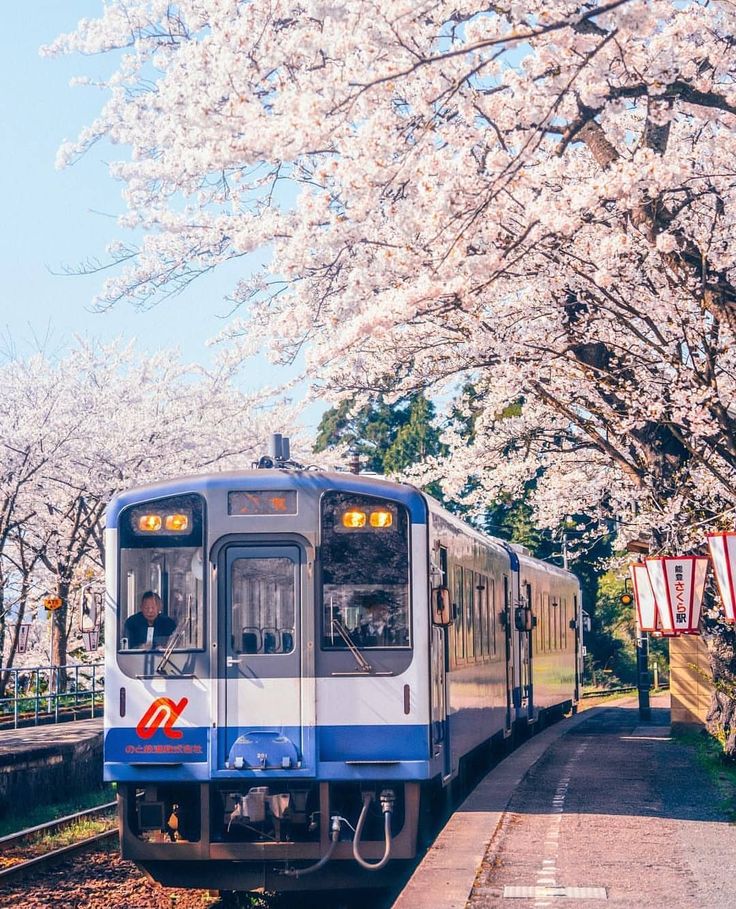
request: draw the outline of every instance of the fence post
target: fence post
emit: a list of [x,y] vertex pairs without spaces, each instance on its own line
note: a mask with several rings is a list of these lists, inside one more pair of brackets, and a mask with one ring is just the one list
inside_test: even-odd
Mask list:
[[640,632],[637,637],[636,645],[637,649],[637,680],[639,715],[640,720],[645,721],[651,720],[650,695],[649,697],[650,684],[649,661],[649,637],[647,633]]
[[13,669],[14,677],[14,729],[18,728],[18,683],[18,669]]
[[[19,728],[21,714],[20,701],[33,701],[33,724],[38,725],[42,714],[41,705],[43,700],[45,717],[53,717],[55,722],[59,723],[61,706],[58,698],[66,696],[58,691],[58,672],[74,669],[74,701],[69,696],[69,706],[72,718],[76,718],[88,697],[90,701],[90,715],[93,719],[96,715],[96,701],[98,693],[104,698],[104,676],[101,677],[98,685],[97,668],[103,668],[102,664],[89,664],[59,667],[52,666],[28,667],[19,668],[11,666],[8,670],[8,684],[5,697],[0,698],[0,716],[8,716],[12,708],[13,728]],[[80,684],[90,682],[80,670],[91,670],[91,688],[86,688],[80,693]],[[42,674],[48,675],[48,690],[45,694],[42,690]],[[21,676],[27,677],[21,692]],[[30,712],[30,703],[25,707]],[[31,690],[35,684],[35,691]]]
[[92,670],[92,686],[91,709],[91,718],[95,717],[96,686],[96,671],[97,665],[93,663]]

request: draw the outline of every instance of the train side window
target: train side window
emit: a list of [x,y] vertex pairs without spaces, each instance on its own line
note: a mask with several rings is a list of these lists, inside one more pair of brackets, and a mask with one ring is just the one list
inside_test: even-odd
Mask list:
[[496,635],[496,622],[497,614],[495,588],[495,579],[489,579],[488,584],[487,606],[488,636],[488,652],[490,656],[495,657],[497,652]]
[[567,639],[568,621],[567,598],[563,596],[560,601],[560,615],[562,639],[564,649],[567,649],[568,640]]
[[537,645],[540,650],[546,652],[548,649],[548,615],[545,615],[544,602],[541,592],[537,592],[534,608],[535,615],[537,616]]
[[473,620],[475,611],[477,606],[474,587],[474,574],[472,570],[464,569],[463,574],[463,583],[464,595],[463,599],[465,607],[465,619],[464,628],[466,640],[466,644],[465,648],[467,661],[472,661],[474,656],[473,639]]
[[488,625],[489,621],[488,610],[488,599],[490,580],[484,575],[479,575],[479,585],[483,588],[479,591],[480,597],[480,652],[483,657],[487,658],[489,651],[489,642]]
[[453,588],[453,602],[456,609],[456,613],[454,625],[455,647],[455,656],[457,662],[464,662],[465,656],[464,615],[464,601],[463,568],[457,564],[454,569],[453,576],[454,581]]
[[474,596],[473,636],[474,640],[474,652],[476,660],[481,659],[484,653],[484,638],[482,626],[483,622],[483,616],[485,612],[485,600],[487,585],[485,577],[475,572],[474,577],[475,585]]
[[559,596],[555,598],[556,610],[557,630],[558,650],[564,650],[564,632],[563,628],[564,624],[564,611],[561,598]]
[[551,631],[550,622],[549,597],[547,593],[538,593],[538,607],[542,620],[542,634],[543,644],[542,649],[546,652],[551,651]]
[[438,551],[439,563],[439,567],[441,575],[441,584],[449,588],[448,559],[448,552],[446,546],[440,546]]

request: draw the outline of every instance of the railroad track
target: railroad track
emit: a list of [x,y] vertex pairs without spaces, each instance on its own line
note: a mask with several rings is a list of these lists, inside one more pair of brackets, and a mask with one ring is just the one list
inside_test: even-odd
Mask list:
[[104,816],[116,808],[116,802],[111,802],[67,816],[0,838],[0,881],[21,877],[30,870],[36,871],[56,863],[59,859],[83,852],[116,837],[118,833],[117,827],[97,833],[75,842],[40,852],[36,852],[28,858],[21,858],[23,851],[42,848],[36,841],[41,837],[58,833],[82,821]]

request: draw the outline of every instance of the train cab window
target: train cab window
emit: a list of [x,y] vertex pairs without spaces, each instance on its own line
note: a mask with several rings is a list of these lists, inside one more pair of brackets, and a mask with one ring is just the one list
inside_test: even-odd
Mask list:
[[321,557],[323,623],[322,632],[322,648],[328,650],[392,648],[408,648],[410,644],[409,581],[409,524],[406,509],[397,503],[371,497],[338,492],[325,493],[322,502]]
[[118,647],[120,651],[143,651],[171,649],[175,651],[202,650],[204,637],[204,604],[203,531],[204,505],[198,495],[172,497],[129,507],[121,514],[120,533],[120,573]]
[[297,563],[288,557],[250,558],[235,559],[232,565],[231,578],[232,613],[231,632],[233,637],[232,648],[235,653],[256,654],[281,654],[293,652],[294,648],[296,571]]

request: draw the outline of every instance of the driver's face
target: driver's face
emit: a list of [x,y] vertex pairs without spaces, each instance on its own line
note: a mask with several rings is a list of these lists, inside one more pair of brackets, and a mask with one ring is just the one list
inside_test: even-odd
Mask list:
[[153,623],[159,613],[159,608],[157,600],[151,597],[150,597],[143,600],[141,604],[141,612],[149,623]]

